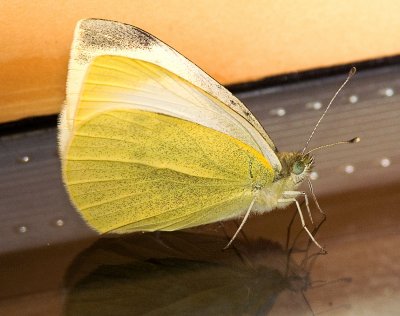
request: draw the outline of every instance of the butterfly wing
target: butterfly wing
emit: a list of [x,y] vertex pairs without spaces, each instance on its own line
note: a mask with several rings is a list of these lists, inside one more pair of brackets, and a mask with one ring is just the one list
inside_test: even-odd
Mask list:
[[[69,68],[66,105],[61,116],[60,129],[60,152],[63,157],[69,139],[73,130],[77,112],[80,105],[81,89],[86,82],[86,77],[89,67],[97,56],[108,55],[121,56],[131,60],[142,61],[154,66],[153,71],[157,65],[162,70],[159,74],[148,72],[142,73],[142,78],[146,77],[147,83],[152,80],[162,81],[161,85],[166,84],[163,94],[174,91],[182,97],[187,98],[184,111],[174,102],[166,102],[158,104],[158,108],[153,110],[179,117],[183,114],[184,118],[224,132],[243,141],[249,145],[261,151],[277,171],[281,170],[281,165],[275,153],[276,149],[273,143],[259,123],[245,106],[227,90],[191,62],[155,37],[136,27],[112,21],[89,19],[78,22],[75,32]],[[185,92],[186,86],[179,90],[169,74],[179,77],[191,87]],[[214,111],[214,115],[202,120],[198,110],[203,107],[208,111]],[[153,90],[154,86],[148,85],[141,92],[146,88]],[[128,70],[129,74],[123,78],[132,74],[133,70]],[[199,98],[197,102],[193,102],[193,98]],[[197,110],[192,108],[197,105]]]
[[116,22],[97,20],[83,20],[77,27],[69,69],[67,93],[67,99],[60,121],[60,151],[63,169],[63,178],[72,201],[87,222],[99,232],[115,231],[123,233],[133,231],[175,230],[240,216],[246,211],[254,197],[254,187],[262,187],[272,182],[276,171],[281,167],[271,141],[248,110],[226,90],[198,68],[172,49],[140,29]]
[[273,181],[273,169],[269,162],[258,152],[251,147],[228,135],[202,125],[166,115],[142,110],[124,109],[104,111],[81,123],[75,131],[63,163],[64,179],[72,201],[85,219],[93,228],[102,233],[110,231],[121,233],[135,231],[176,230],[240,216],[246,211],[254,197],[253,184],[264,186]]

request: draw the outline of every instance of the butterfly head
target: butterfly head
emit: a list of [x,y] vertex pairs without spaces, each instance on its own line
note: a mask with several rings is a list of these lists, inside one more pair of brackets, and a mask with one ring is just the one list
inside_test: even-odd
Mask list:
[[297,186],[307,178],[312,170],[314,162],[314,158],[308,154],[304,154],[297,152],[281,152],[283,153],[278,153],[278,157],[281,163],[282,168],[275,179],[277,181],[284,179],[292,183],[294,188]]

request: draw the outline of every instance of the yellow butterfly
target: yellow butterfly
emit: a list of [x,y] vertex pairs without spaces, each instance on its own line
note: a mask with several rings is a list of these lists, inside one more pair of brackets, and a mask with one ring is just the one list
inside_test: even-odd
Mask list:
[[62,162],[63,180],[73,204],[92,228],[99,232],[127,233],[137,231],[171,231],[244,216],[242,224],[231,241],[237,234],[251,212],[262,213],[296,203],[304,228],[316,245],[322,249],[305,225],[297,198],[304,195],[309,212],[307,194],[296,189],[310,173],[313,161],[311,155],[297,152],[280,153],[261,125],[244,105],[228,91],[191,62],[155,37],[136,27],[112,21],[93,19],[79,21],[75,31],[69,66],[66,101],[59,122],[59,150]]

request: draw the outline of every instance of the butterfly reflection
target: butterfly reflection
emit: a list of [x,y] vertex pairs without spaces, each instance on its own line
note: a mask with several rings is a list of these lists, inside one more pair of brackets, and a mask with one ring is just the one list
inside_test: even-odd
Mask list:
[[216,236],[202,233],[177,231],[173,232],[151,233],[120,236],[116,238],[102,238],[78,256],[70,267],[65,278],[65,285],[68,291],[65,307],[65,315],[265,315],[272,311],[286,314],[307,315],[312,313],[302,293],[308,283],[308,271],[292,260],[279,244],[262,239],[254,240],[240,240],[231,248],[225,251],[220,250],[226,245],[226,237]]

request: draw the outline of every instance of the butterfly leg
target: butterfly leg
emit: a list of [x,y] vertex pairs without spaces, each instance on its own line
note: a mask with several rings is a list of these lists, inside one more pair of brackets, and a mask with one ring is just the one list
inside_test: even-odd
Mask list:
[[322,209],[319,204],[316,196],[314,192],[312,184],[310,180],[311,179],[307,179],[309,188],[314,201],[317,207],[320,212],[320,213],[324,215],[325,218],[326,216],[326,214]]
[[236,231],[232,238],[231,238],[229,242],[223,249],[226,250],[230,246],[237,236],[241,230],[247,220],[249,216],[256,199],[257,199],[257,194],[253,199],[247,211],[246,212],[244,217],[239,227]]
[[[310,238],[314,243],[315,245],[321,249],[321,251],[326,252],[326,250],[316,241],[314,237],[308,229],[305,223],[304,219],[300,206],[299,202],[293,197],[285,197],[287,198],[280,199],[279,198],[278,203],[282,203],[293,202],[295,203],[299,214],[303,229],[306,231]],[[301,192],[295,192],[299,195],[301,195]],[[288,191],[286,192],[290,192],[292,191]]]
[[309,217],[312,224],[314,224],[314,223],[310,209],[308,197],[306,192],[298,191],[286,191],[282,194],[287,198],[295,198],[303,194],[305,202],[308,214]]

